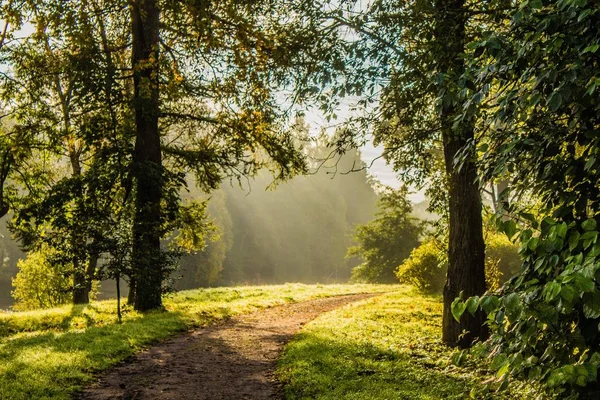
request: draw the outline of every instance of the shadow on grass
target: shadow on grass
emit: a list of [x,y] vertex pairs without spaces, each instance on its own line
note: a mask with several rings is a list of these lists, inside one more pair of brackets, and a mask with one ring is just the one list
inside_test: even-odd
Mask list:
[[464,377],[450,373],[436,361],[434,353],[424,357],[422,353],[406,351],[395,351],[375,346],[367,342],[361,343],[346,341],[339,337],[335,339],[312,333],[300,333],[287,348],[278,366],[278,374],[284,383],[286,399],[354,399],[392,399],[396,400],[435,399],[464,399],[469,395],[473,382]]
[[[141,348],[185,330],[187,326],[181,314],[176,312],[159,312],[147,314],[120,324],[87,327],[79,330],[25,333],[2,339],[0,343],[0,399],[68,399],[84,385],[92,380],[92,373],[105,369],[125,359]],[[66,329],[71,326],[70,321],[82,315],[85,307],[77,306],[60,327]]]

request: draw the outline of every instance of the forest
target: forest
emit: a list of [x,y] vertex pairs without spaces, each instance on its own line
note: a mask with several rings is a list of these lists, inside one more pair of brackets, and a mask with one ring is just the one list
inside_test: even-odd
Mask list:
[[[347,399],[527,398],[594,399],[600,398],[600,206],[600,65],[600,4],[587,0],[271,0],[267,1],[131,0],[0,0],[0,309],[0,391],[0,399],[52,398]],[[398,184],[391,188],[378,181],[373,164],[380,158],[394,171]],[[381,153],[371,162],[362,155],[368,145]],[[412,192],[424,193],[425,200],[417,205],[409,200]]]

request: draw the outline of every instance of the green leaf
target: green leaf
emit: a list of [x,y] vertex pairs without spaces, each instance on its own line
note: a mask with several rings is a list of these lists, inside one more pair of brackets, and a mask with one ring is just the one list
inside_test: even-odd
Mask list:
[[582,55],[589,52],[594,53],[600,48],[600,45],[598,44],[588,45],[582,52]]
[[567,224],[563,222],[563,223],[556,225],[556,233],[559,237],[564,239],[566,237],[567,229],[568,229]]
[[595,219],[588,219],[582,223],[581,226],[584,230],[589,231],[595,230],[597,225],[597,224]]
[[500,303],[499,297],[495,296],[483,296],[480,301],[480,305],[483,310],[486,314],[488,314],[496,309]]
[[547,302],[551,301],[558,296],[561,291],[561,286],[558,282],[554,281],[547,283],[544,289],[545,295],[545,299]]
[[500,353],[493,358],[491,364],[490,363],[490,368],[497,371],[498,370],[508,362],[508,359],[506,355],[502,353]]
[[570,285],[566,284],[563,284],[560,288],[560,295],[564,300],[570,304],[571,303],[572,303],[575,298],[576,294],[576,290]]
[[451,308],[451,312],[454,318],[457,322],[460,322],[460,318],[463,314],[466,308],[466,304],[459,298],[456,298],[452,303]]
[[513,238],[517,231],[517,227],[516,222],[512,220],[508,220],[508,221],[503,222],[503,229],[509,240]]
[[527,243],[528,250],[535,251],[538,246],[539,242],[539,238],[535,237],[533,238],[531,238]]
[[530,0],[528,3],[529,7],[532,9],[541,9],[543,5],[542,0]]
[[586,318],[593,319],[600,318],[600,294],[597,290],[592,293],[585,293],[583,299],[583,311]]
[[595,285],[594,281],[591,279],[581,274],[575,274],[575,279],[574,279],[576,287],[582,292],[590,292],[594,291]]
[[521,306],[519,297],[517,293],[511,293],[503,298],[503,303],[510,314],[514,314],[520,311]]
[[561,94],[555,91],[551,95],[547,101],[547,105],[549,108],[551,112],[555,112],[560,108],[562,104],[562,99],[563,101]]
[[580,237],[580,236],[579,232],[575,231],[573,231],[569,236],[568,242],[569,244],[569,250],[572,251],[577,247]]
[[472,315],[474,315],[479,305],[480,300],[478,296],[474,296],[467,299],[466,303],[466,310]]
[[591,156],[587,161],[584,166],[584,170],[587,171],[596,163],[596,158],[595,156]]

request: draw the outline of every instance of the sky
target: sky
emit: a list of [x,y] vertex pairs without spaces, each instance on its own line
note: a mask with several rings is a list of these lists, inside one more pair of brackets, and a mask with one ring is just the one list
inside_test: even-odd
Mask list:
[[[381,157],[383,150],[383,146],[374,146],[370,141],[360,148],[363,161],[368,165],[368,173],[385,185],[395,188],[399,188],[402,184],[393,170],[392,166],[387,164],[385,160]],[[305,111],[305,121],[309,126],[310,131],[318,134],[323,128],[331,134],[335,129],[332,125],[339,126],[346,119],[350,117],[350,103],[347,101],[342,103],[336,112],[338,119],[332,123],[328,123],[322,113],[314,107]],[[411,202],[416,203],[424,201],[425,197],[423,192],[412,189],[408,197]]]

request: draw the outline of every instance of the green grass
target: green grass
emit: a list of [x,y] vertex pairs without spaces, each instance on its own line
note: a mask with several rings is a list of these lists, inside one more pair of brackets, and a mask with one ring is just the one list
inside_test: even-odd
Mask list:
[[523,389],[499,395],[486,393],[481,382],[489,377],[486,371],[476,369],[471,362],[471,368],[458,368],[451,363],[453,350],[441,344],[441,327],[442,305],[439,298],[421,296],[408,287],[403,287],[397,291],[347,306],[323,315],[307,325],[303,329],[286,348],[279,362],[277,374],[285,384],[286,398],[290,400],[304,399],[339,400],[387,400],[417,400],[460,399],[469,398],[472,389],[478,393],[473,396],[478,399],[489,398],[533,398],[533,394]]
[[87,306],[66,306],[54,309],[28,312],[0,313],[0,399],[69,399],[86,384],[92,381],[94,373],[107,368],[123,360],[153,343],[186,330],[208,324],[234,315],[284,303],[343,294],[397,290],[398,286],[378,285],[310,285],[289,284],[277,286],[262,286],[197,290],[180,292],[165,300],[166,312],[140,314],[130,310],[125,311],[122,325],[116,322],[116,301],[95,302]]

